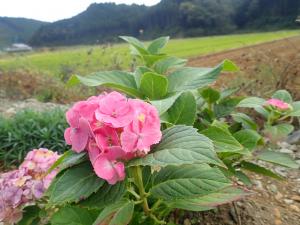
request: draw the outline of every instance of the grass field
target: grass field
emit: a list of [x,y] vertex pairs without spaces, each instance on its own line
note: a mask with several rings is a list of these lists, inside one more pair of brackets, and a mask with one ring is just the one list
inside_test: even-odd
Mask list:
[[[24,54],[0,55],[0,69],[4,70],[29,69],[46,74],[50,74],[56,76],[63,76],[66,74],[74,73],[85,74],[100,70],[121,69],[125,69],[130,68],[131,59],[130,58],[127,44],[117,44],[112,46],[104,45],[67,47],[63,48],[45,49],[41,49],[31,53]],[[300,31],[295,30],[291,31],[286,31],[259,33],[232,35],[217,36],[198,38],[177,39],[171,40],[167,47],[165,48],[165,52],[172,55],[185,58],[217,52],[265,42],[288,37],[299,35]]]

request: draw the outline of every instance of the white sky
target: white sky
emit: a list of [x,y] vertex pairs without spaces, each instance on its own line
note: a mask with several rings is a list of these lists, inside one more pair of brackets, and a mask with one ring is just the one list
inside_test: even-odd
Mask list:
[[134,3],[139,4],[152,5],[156,4],[161,0],[0,0],[0,16],[17,17],[31,18],[34,19],[51,22],[62,19],[67,18],[74,16],[83,11],[92,3],[97,2],[97,3],[104,2],[114,2],[118,4],[124,3],[126,4],[130,4]]

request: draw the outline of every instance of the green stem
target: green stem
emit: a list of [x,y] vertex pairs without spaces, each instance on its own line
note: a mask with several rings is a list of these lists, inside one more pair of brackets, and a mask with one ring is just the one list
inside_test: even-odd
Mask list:
[[127,191],[131,194],[138,200],[140,200],[140,197],[135,191],[131,189],[127,189]]
[[146,215],[149,215],[150,213],[149,204],[148,206],[147,196],[148,196],[146,192],[145,191],[142,178],[142,172],[140,167],[138,166],[132,168],[133,173],[133,177],[136,185],[139,191],[139,195],[142,202],[143,208],[144,211]]
[[150,213],[150,217],[154,220],[155,224],[166,224],[166,222],[158,219],[155,215],[151,214]]
[[158,200],[157,200],[151,208],[151,210],[150,208],[151,212],[155,211],[159,206],[162,202],[160,199]]

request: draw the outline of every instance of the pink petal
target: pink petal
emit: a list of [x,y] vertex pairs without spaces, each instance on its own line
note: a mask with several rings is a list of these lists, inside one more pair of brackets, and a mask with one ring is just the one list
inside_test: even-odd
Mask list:
[[124,131],[121,135],[121,139],[122,149],[126,152],[132,152],[136,150],[138,139],[138,135],[128,130],[126,131]]
[[76,129],[72,129],[70,138],[72,145],[72,149],[78,153],[82,152],[85,148],[87,144],[88,138],[89,137],[87,133],[79,128],[74,128]]
[[79,113],[74,110],[73,109],[72,107],[71,109],[69,109],[66,113],[66,117],[67,121],[71,127],[78,127],[79,119],[80,115],[79,117]]
[[137,148],[140,150],[145,150],[150,149],[150,147],[151,145],[159,143],[160,139],[161,141],[162,134],[160,130],[151,130],[144,133],[143,133],[141,138],[139,140],[137,144]]
[[112,128],[107,126],[103,126],[102,128],[97,129],[97,131],[95,133],[95,138],[99,148],[103,150],[110,146],[118,146],[119,144],[119,138],[117,133],[115,129]]
[[101,152],[101,151],[98,146],[96,142],[94,140],[90,140],[88,146],[88,151],[89,157],[93,165],[94,162]]
[[70,145],[72,144],[70,136],[71,136],[71,132],[72,128],[67,128],[64,133],[64,137],[67,144]]
[[127,152],[124,152],[122,148],[118,146],[111,146],[113,147],[109,147],[106,149],[107,153],[105,154],[108,159],[111,160],[115,160],[120,159],[124,157],[125,157],[126,153]]
[[94,162],[93,165],[95,173],[101,178],[106,180],[110,180],[114,178],[116,172],[114,168],[114,164],[110,161],[105,156],[101,155],[100,154]]

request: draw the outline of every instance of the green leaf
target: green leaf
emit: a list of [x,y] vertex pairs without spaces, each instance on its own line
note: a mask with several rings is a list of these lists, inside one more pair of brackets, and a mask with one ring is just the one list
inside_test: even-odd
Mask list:
[[270,113],[265,107],[261,106],[257,107],[255,109],[256,113],[257,112],[263,116],[263,117],[267,119],[270,115]]
[[194,95],[190,92],[186,92],[182,94],[179,97],[168,111],[169,120],[168,121],[173,124],[193,125],[196,117],[196,101]]
[[239,141],[243,146],[249,150],[251,150],[255,149],[258,144],[258,143],[262,138],[262,136],[257,132],[253,130],[247,129],[243,130],[241,130],[237,132],[233,135],[235,139]]
[[79,153],[77,153],[71,150],[67,151],[52,165],[48,172],[49,173],[55,169],[55,168],[59,167],[60,172],[61,171],[65,169],[81,163],[87,160],[86,154],[85,152]]
[[244,172],[237,170],[234,172],[234,176],[235,176],[242,182],[247,186],[252,186],[252,183],[250,179]]
[[38,225],[40,220],[39,216],[40,210],[40,208],[38,206],[34,205],[32,206],[28,206],[23,209],[23,216],[21,220],[21,221],[18,222],[18,225]]
[[142,158],[135,159],[129,162],[129,166],[144,165],[149,165],[153,166],[156,165],[160,166],[175,165],[191,164],[196,163],[206,163],[219,165],[223,166],[222,162],[218,159],[213,149],[213,145],[211,141],[206,137],[198,133],[196,129],[188,126],[177,125],[163,131],[162,141],[148,154]]
[[234,64],[231,60],[225,59],[227,60],[224,60],[222,64],[223,66],[223,71],[230,72],[235,72],[239,71],[239,70],[238,66]]
[[286,115],[286,117],[290,116],[295,117],[300,117],[300,101],[295,101],[297,102],[293,102],[291,105],[292,107],[293,108],[291,112]]
[[207,165],[203,164],[199,164],[195,165],[170,166],[164,168],[158,172],[154,179],[154,184],[150,191],[153,196],[166,200],[182,199],[202,196],[222,189],[231,185],[230,181],[225,177],[221,171],[215,168],[212,168]]
[[220,92],[219,92],[216,90],[210,87],[206,87],[206,88],[200,90],[200,93],[203,98],[204,98],[207,103],[211,104],[217,102],[220,98],[221,97]]
[[232,116],[232,117],[235,122],[240,123],[241,123],[244,128],[247,129],[257,130],[257,128],[258,128],[256,123],[247,115],[243,113],[235,113],[230,115]]
[[292,103],[293,101],[291,94],[288,91],[284,90],[277,90],[272,96],[272,98],[279,99],[287,103]]
[[294,127],[292,125],[283,123],[285,124],[280,124],[272,126],[266,126],[264,130],[264,134],[273,142],[276,142],[285,138],[294,130]]
[[133,74],[127,72],[117,71],[102,71],[104,72],[99,72],[86,76],[73,75],[68,82],[68,85],[71,86],[81,83],[87,86],[103,86],[111,88],[125,93],[132,96],[141,98],[143,96],[142,95],[137,89],[136,83]]
[[140,66],[139,68],[138,66],[134,73],[134,77],[136,82],[137,87],[140,88],[141,79],[143,74],[147,72],[152,72],[152,70],[147,67]]
[[224,99],[234,94],[238,91],[239,91],[240,88],[230,88],[226,89],[222,91],[221,92],[221,99]]
[[237,107],[252,108],[256,108],[264,105],[266,101],[264,101],[266,100],[261,98],[255,97],[250,97],[246,98],[241,101],[240,102],[237,106]]
[[165,54],[153,55],[149,54],[151,55],[142,55],[142,57],[146,65],[146,66],[151,67],[158,61],[159,61],[167,57],[167,55]]
[[140,89],[143,93],[144,95],[153,100],[154,99],[159,99],[163,97],[167,94],[168,86],[168,81],[166,77],[165,76],[150,72],[147,72],[143,74],[141,80]]
[[176,57],[167,57],[169,58],[165,58],[158,61],[154,64],[153,68],[157,73],[162,74],[166,73],[169,69],[182,67],[186,64],[187,60],[178,58]]
[[227,131],[218,127],[212,126],[200,132],[212,140],[214,144],[215,148],[217,152],[236,152],[238,153],[242,151],[243,150],[243,146]]
[[159,113],[159,115],[161,115],[165,113],[174,103],[181,94],[182,93],[175,93],[177,94],[170,95],[164,98],[165,99],[157,100],[153,100],[149,102],[154,106],[155,106]]
[[214,68],[201,68],[187,67],[181,68],[173,72],[168,76],[169,84],[169,92],[176,92],[181,91],[192,90],[200,88],[208,85],[212,83],[217,79],[221,72],[224,68],[224,65],[227,65],[227,60],[222,63]]
[[253,162],[242,161],[241,164],[241,168],[252,172],[270,177],[277,179],[284,179],[279,175],[278,175],[270,170],[259,165],[252,163]]
[[143,43],[141,42],[137,39],[133,37],[127,36],[120,36],[121,40],[122,39],[131,45],[133,48],[132,54],[136,55],[140,55],[149,54],[149,53],[146,49]]
[[133,215],[134,209],[134,204],[133,202],[129,202],[117,211],[114,215],[111,221],[110,220],[110,225],[127,225],[131,220]]
[[60,209],[52,216],[51,221],[51,225],[92,225],[94,221],[96,218],[94,213],[86,209],[78,207],[79,206],[67,206],[65,207]]
[[234,201],[238,200],[250,194],[240,189],[234,187],[230,187],[213,193],[207,194],[207,195],[196,198],[178,199],[179,200],[168,201],[167,204],[172,208],[178,208],[191,211],[205,211],[209,209],[211,209],[219,205],[225,204]]
[[119,182],[114,185],[110,185],[106,183],[95,193],[85,200],[80,202],[80,205],[90,208],[102,209],[108,205],[113,204],[119,201],[124,195],[126,191],[125,182]]
[[226,98],[222,100],[217,104],[215,104],[213,109],[217,118],[219,118],[227,116],[234,111],[236,106],[238,105],[241,100],[241,98],[239,97],[235,97],[233,98]]
[[99,215],[95,222],[94,221],[93,225],[105,224],[110,225],[127,225],[131,221],[134,209],[134,203],[130,201],[122,201],[115,204],[107,206]]
[[267,151],[263,151],[258,154],[257,153],[257,158],[261,160],[276,164],[286,167],[295,169],[299,168],[299,166],[288,154],[284,153],[277,152],[266,150]]
[[50,190],[51,190],[49,202],[50,205],[57,205],[64,204],[70,202],[77,202],[81,200],[85,199],[91,195],[91,194],[96,192],[100,187],[104,185],[105,181],[97,177],[90,164],[90,162],[86,162],[81,164],[80,164],[70,168],[61,176],[60,176],[51,183]]
[[151,42],[147,49],[151,54],[156,54],[160,53],[160,50],[167,44],[169,40],[169,36],[164,36],[166,37],[162,37],[158,38]]

